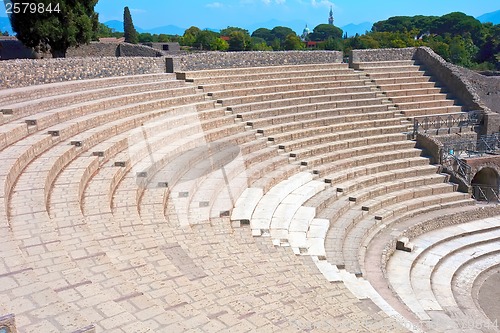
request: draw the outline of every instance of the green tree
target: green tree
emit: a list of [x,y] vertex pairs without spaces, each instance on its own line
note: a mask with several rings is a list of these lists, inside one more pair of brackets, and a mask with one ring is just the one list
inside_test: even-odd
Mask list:
[[226,28],[221,30],[220,33],[221,36],[229,36],[234,32],[240,32],[246,35],[250,36],[248,30],[242,29],[244,28],[234,27],[228,27]]
[[270,44],[275,38],[274,34],[272,33],[270,29],[264,28],[259,28],[252,33],[251,37],[254,38],[260,38],[266,42],[266,43]]
[[291,33],[287,36],[286,36],[284,44],[284,48],[287,50],[300,50],[304,48],[304,44],[300,38],[295,33]]
[[234,30],[236,31],[232,31],[229,35],[230,40],[229,41],[229,51],[245,51],[250,50],[251,46],[251,38],[248,33],[246,33],[243,31]]
[[[52,0],[41,0],[36,3],[44,3],[46,9],[50,3],[52,11],[44,10],[46,11],[32,13],[29,11],[17,13],[12,13],[11,18],[12,28],[16,32],[16,36],[24,45],[34,48],[38,48],[43,51],[50,51],[53,57],[65,57],[68,48],[74,46],[89,43],[96,34],[98,27],[98,14],[93,10],[98,0],[88,0],[84,1],[66,0],[50,1]],[[13,4],[17,3],[21,4],[25,0],[12,0]]]
[[343,34],[343,30],[339,28],[332,25],[326,24],[320,24],[314,28],[312,33],[309,36],[311,41],[324,41],[328,39],[330,37],[336,39],[341,39]]
[[166,42],[170,42],[171,40],[169,36],[165,34],[159,34],[158,37],[158,42],[164,43]]
[[223,39],[219,37],[218,37],[214,39],[210,45],[210,49],[214,51],[226,51],[229,49],[229,45],[228,42]]
[[96,33],[96,39],[104,37],[112,37],[113,35],[113,29],[109,28],[109,27],[102,23],[99,23],[98,25],[98,29]]
[[430,32],[435,34],[442,35],[448,33],[452,35],[460,35],[465,37],[466,34],[469,34],[474,42],[475,43],[479,44],[481,40],[482,25],[480,21],[471,16],[466,15],[460,12],[455,12],[442,16],[434,21],[431,27]]
[[333,37],[328,37],[322,44],[321,42],[320,48],[326,50],[336,50],[341,51],[343,48],[343,44],[341,40],[332,38]]
[[203,30],[198,33],[194,42],[193,46],[201,50],[212,50],[212,45],[215,45],[215,40],[220,37],[219,36],[218,34],[212,31],[208,30]]
[[[136,34],[137,38],[137,43],[135,43],[136,45],[139,41],[141,43],[154,42],[155,40],[154,35],[153,35],[150,33],[139,33],[141,34]],[[128,41],[126,40],[125,40],[126,42]]]
[[268,43],[263,38],[257,37],[252,37],[251,40],[251,49],[255,51],[272,51],[272,47],[268,45]]
[[183,36],[180,41],[180,44],[186,46],[192,46],[195,44],[197,36],[201,31],[198,27],[192,26],[190,28],[186,29]]
[[139,40],[138,34],[133,24],[132,18],[128,7],[124,7],[124,30],[125,42],[136,44],[140,41]]
[[291,29],[287,27],[279,26],[275,26],[271,31],[271,32],[274,37],[274,38],[278,38],[281,42],[282,43],[284,43],[287,37],[292,34],[292,35],[296,35],[294,31]]

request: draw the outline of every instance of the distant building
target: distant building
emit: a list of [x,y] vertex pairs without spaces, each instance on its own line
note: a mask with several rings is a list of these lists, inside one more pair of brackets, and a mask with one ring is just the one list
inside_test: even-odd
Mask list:
[[310,34],[310,30],[307,25],[306,23],[306,25],[301,36],[301,38],[304,42],[305,41],[308,39],[308,35]]
[[180,47],[179,43],[175,42],[158,43],[148,42],[146,43],[142,43],[143,45],[151,47],[155,49],[167,52],[180,52]]
[[333,9],[332,5],[330,9],[329,17],[328,21],[329,25],[333,25],[334,23]]

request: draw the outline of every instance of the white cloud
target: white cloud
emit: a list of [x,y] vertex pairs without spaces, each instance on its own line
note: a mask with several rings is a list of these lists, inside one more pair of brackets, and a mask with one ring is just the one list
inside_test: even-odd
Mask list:
[[211,8],[222,8],[224,5],[220,2],[212,2],[214,3],[210,3],[206,5],[206,7]]
[[[276,3],[278,5],[282,5],[286,3],[286,0],[274,0],[274,3]],[[266,5],[271,5],[273,2],[272,0],[262,0],[262,2]]]
[[311,5],[316,8],[321,7],[326,7],[330,8],[332,5],[335,9],[335,6],[333,2],[326,0],[311,0]]

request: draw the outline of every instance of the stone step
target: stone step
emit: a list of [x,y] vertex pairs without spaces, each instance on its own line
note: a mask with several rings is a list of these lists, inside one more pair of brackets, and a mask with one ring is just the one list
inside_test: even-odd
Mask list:
[[209,85],[200,86],[208,95],[215,99],[220,99],[245,96],[250,96],[256,94],[261,94],[283,92],[290,91],[324,89],[331,89],[340,94],[370,92],[370,90],[364,85],[345,87],[339,86],[338,76],[334,76],[332,77],[325,77],[325,79],[318,78],[317,80],[310,82],[295,82],[291,79],[271,80],[264,80],[257,87],[255,81],[251,86],[246,82],[229,84]]
[[378,95],[374,92],[363,92],[357,93],[353,92],[346,95],[346,93],[338,93],[337,88],[325,88],[323,87],[319,89],[305,89],[286,91],[259,94],[257,93],[247,96],[241,96],[222,98],[217,101],[224,106],[229,106],[278,100],[284,99],[296,101],[298,103],[304,101],[298,98],[303,97],[310,97],[310,103],[325,101],[341,101],[345,100],[347,95],[352,100],[374,100]]
[[[300,70],[281,72],[276,72],[258,73],[254,72],[247,74],[241,74],[227,75],[224,70],[220,72],[218,76],[211,76],[196,78],[186,78],[186,82],[191,82],[199,86],[209,84],[219,84],[235,82],[250,81],[257,81],[271,79],[288,78],[311,77],[323,76],[327,75],[332,76],[348,74],[352,71],[344,69],[323,69],[321,70],[314,70],[300,71]],[[353,81],[359,82],[359,75],[353,75]],[[342,80],[341,82],[346,82],[346,80]]]
[[143,75],[136,75],[113,77],[94,79],[70,81],[31,86],[4,90],[0,92],[0,105],[4,105],[24,102],[25,101],[75,92],[100,88],[115,87],[157,82],[168,81],[175,81],[175,74],[145,74]]
[[358,114],[330,116],[331,112],[329,111],[315,111],[281,116],[270,118],[259,119],[246,123],[265,136],[270,136],[274,134],[282,133],[299,129],[309,128],[319,126],[326,126],[343,123],[353,123],[371,120],[372,121],[394,118],[394,111],[367,113]]

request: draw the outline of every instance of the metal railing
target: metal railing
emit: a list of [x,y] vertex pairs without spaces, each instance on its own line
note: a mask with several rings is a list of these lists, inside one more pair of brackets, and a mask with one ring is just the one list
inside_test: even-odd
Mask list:
[[420,117],[415,117],[414,120],[413,136],[415,137],[418,132],[421,131],[436,130],[444,128],[461,127],[467,127],[471,126],[480,125],[483,121],[483,111],[480,110],[476,111],[472,111],[455,113],[435,115],[424,116]]
[[442,159],[442,164],[446,171],[451,174],[458,178],[460,178],[466,183],[464,184],[470,185],[472,180],[472,170],[471,166],[457,156],[452,153],[444,151],[444,155]]
[[471,186],[472,190],[472,196],[475,200],[482,201],[487,201],[488,203],[495,202],[500,202],[500,188],[498,187],[489,186],[480,184],[474,184]]
[[493,133],[493,134],[481,136],[478,140],[468,139],[456,139],[443,143],[443,147],[444,153],[452,154],[457,155],[468,155],[469,157],[473,155],[494,154],[500,154],[500,133]]

